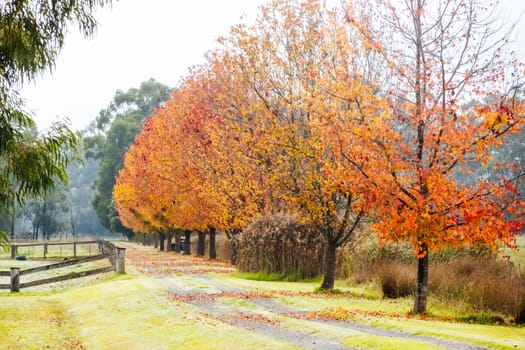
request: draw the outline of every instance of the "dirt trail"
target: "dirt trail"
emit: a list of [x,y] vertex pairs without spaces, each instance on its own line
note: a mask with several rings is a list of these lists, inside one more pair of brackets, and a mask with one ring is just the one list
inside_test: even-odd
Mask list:
[[[161,253],[148,249],[143,249],[131,244],[127,246],[127,263],[131,273],[147,274],[155,278],[165,286],[170,299],[192,305],[197,311],[206,316],[252,332],[260,333],[308,349],[354,349],[341,343],[344,339],[353,336],[378,336],[398,339],[401,345],[405,339],[415,341],[445,349],[456,350],[478,350],[487,348],[461,342],[385,329],[350,321],[332,320],[315,317],[307,317],[306,311],[283,303],[281,297],[295,293],[286,291],[270,291],[242,288],[207,273],[226,274],[236,270],[226,263],[173,253]],[[300,292],[301,297],[319,297],[307,292]],[[291,327],[294,321],[300,326]]]

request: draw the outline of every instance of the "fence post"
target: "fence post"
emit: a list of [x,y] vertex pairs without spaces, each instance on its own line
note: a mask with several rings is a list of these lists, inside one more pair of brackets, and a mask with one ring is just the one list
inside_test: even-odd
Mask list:
[[11,267],[10,272],[10,288],[11,292],[19,292],[20,284],[20,268],[16,267]]
[[44,242],[44,258],[46,258],[48,251],[48,247],[47,242]]
[[118,274],[124,274],[125,272],[125,248],[117,247],[115,247],[115,272]]
[[17,245],[11,244],[11,258],[14,259],[16,258],[18,247]]
[[77,257],[77,249],[76,242],[73,242],[74,257]]

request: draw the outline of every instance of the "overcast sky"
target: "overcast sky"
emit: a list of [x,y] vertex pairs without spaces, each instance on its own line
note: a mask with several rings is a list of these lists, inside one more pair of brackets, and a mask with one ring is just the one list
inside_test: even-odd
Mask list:
[[[162,83],[173,86],[187,73],[189,67],[203,62],[203,54],[213,47],[215,38],[228,33],[230,27],[240,22],[241,16],[245,15],[247,21],[252,22],[256,15],[258,6],[269,0],[193,0],[189,1],[167,0],[121,0],[114,3],[112,8],[105,8],[96,12],[99,26],[94,38],[86,39],[73,31],[66,39],[66,45],[59,55],[54,71],[43,75],[24,87],[22,94],[40,129],[45,129],[54,121],[69,118],[74,129],[79,130],[84,128],[97,116],[98,112],[109,104],[117,89],[126,90],[150,78],[154,78]],[[514,21],[525,9],[525,0],[501,0],[505,15]],[[521,18],[516,35],[519,39],[516,46],[525,62],[525,19]]]
[[240,22],[241,16],[254,19],[259,5],[268,1],[264,0],[193,0],[189,1],[167,0],[116,0],[111,8],[105,8],[97,11],[96,16],[99,23],[97,32],[93,38],[87,39],[74,31],[66,38],[65,45],[58,58],[54,71],[43,75],[24,87],[22,94],[40,129],[45,129],[54,121],[68,117],[74,129],[82,129],[97,116],[98,112],[110,103],[117,89],[125,90],[139,86],[142,81],[153,78],[166,85],[173,86],[188,72],[190,66],[204,62],[203,55],[213,47],[216,37],[227,34],[231,26]]

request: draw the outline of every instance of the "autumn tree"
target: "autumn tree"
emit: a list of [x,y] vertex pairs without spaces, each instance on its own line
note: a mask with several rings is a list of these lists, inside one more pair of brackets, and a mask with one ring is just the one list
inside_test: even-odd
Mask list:
[[351,128],[332,118],[330,131],[336,140],[344,139],[346,132],[358,137],[367,152],[361,153],[334,143],[340,150],[339,157],[343,168],[356,169],[361,172],[363,181],[368,187],[366,202],[374,208],[378,221],[374,227],[382,240],[410,241],[418,260],[417,284],[415,292],[414,313],[424,313],[426,309],[429,267],[428,253],[442,248],[476,244],[488,244],[496,248],[501,245],[514,246],[514,234],[521,232],[523,204],[515,191],[520,174],[506,179],[473,175],[472,164],[488,165],[494,151],[507,137],[520,131],[523,123],[523,102],[515,95],[521,88],[522,69],[505,49],[508,45],[509,31],[501,30],[492,16],[495,5],[475,0],[443,0],[430,2],[422,0],[408,0],[403,2],[388,1],[362,2],[360,7],[348,2],[346,22],[350,29],[359,34],[362,44],[378,52],[376,63],[384,69],[377,91],[378,111],[362,113],[364,123],[362,128]]
[[122,166],[123,156],[141,128],[144,120],[170,96],[170,88],[152,79],[141,83],[138,88],[131,88],[126,91],[118,90],[113,99],[106,108],[102,109],[97,117],[91,124],[84,138],[86,156],[100,161],[100,167],[95,186],[96,190],[92,202],[93,206],[103,226],[111,230],[131,235],[131,231],[126,231],[120,222],[114,209],[111,195],[117,173]]
[[[325,113],[338,113],[341,109],[340,102],[325,90],[330,77],[328,71],[334,63],[346,64],[335,55],[349,41],[341,11],[329,11],[318,1],[276,1],[263,8],[260,17],[253,26],[235,26],[229,36],[221,39],[222,48],[208,55],[208,65],[194,69],[168,102],[144,127],[143,132],[155,135],[147,138],[154,140],[170,140],[158,148],[137,137],[136,146],[149,150],[147,154],[136,159],[149,162],[142,165],[153,176],[147,179],[155,199],[138,201],[156,213],[163,212],[174,227],[185,228],[207,224],[222,230],[228,234],[235,249],[235,236],[258,215],[288,211],[300,214],[302,220],[312,224],[326,241],[324,289],[331,290],[334,284],[337,248],[348,241],[358,227],[364,211],[356,181],[347,180],[344,187],[330,165],[337,159],[332,153],[330,142],[318,127]],[[357,85],[350,84],[344,94],[352,94]],[[328,101],[322,105],[331,107],[323,110],[315,106]],[[154,130],[153,124],[164,125]],[[347,79],[354,76],[348,72]]]
[[208,116],[205,109],[206,100],[198,81],[193,77],[188,77],[179,87],[168,101],[143,123],[142,131],[136,136],[134,144],[126,155],[123,169],[119,174],[113,194],[120,215],[127,220],[125,225],[133,230],[142,229],[145,223],[152,230],[159,232],[162,238],[166,232],[169,236],[174,232],[190,231],[197,230],[202,235],[213,222],[213,204],[203,189],[206,179],[201,177],[203,166],[199,163],[206,154],[207,139],[202,126]]
[[[230,70],[236,74],[236,85],[242,87],[242,103],[236,102],[234,111],[228,110],[228,121],[237,131],[236,136],[228,138],[237,142],[229,153],[237,154],[260,166],[254,174],[261,184],[256,189],[265,193],[260,198],[264,201],[260,213],[276,213],[280,211],[288,211],[299,214],[303,221],[313,225],[326,242],[324,279],[321,288],[328,290],[334,289],[337,248],[347,242],[358,228],[364,213],[358,188],[351,181],[343,190],[335,173],[329,173],[331,165],[336,159],[332,153],[331,145],[319,127],[324,112],[315,105],[322,101],[335,101],[330,112],[340,111],[340,103],[324,89],[329,78],[325,70],[338,63],[336,58],[337,48],[348,40],[341,11],[327,9],[320,1],[275,1],[261,8],[261,14],[254,25],[233,27],[230,37],[223,38],[222,42],[228,52],[227,58]],[[239,101],[239,97],[228,95],[221,98],[231,105],[233,101]],[[350,68],[341,66],[342,71]],[[350,84],[349,91],[355,87]]]

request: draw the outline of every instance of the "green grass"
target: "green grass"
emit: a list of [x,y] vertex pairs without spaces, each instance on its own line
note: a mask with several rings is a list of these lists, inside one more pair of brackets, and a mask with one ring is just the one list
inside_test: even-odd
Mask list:
[[452,340],[463,341],[487,347],[499,349],[525,349],[525,328],[521,327],[513,327],[493,325],[485,325],[431,321],[421,320],[417,319],[381,318],[371,318],[362,317],[357,320],[374,326],[381,327],[388,329],[392,329],[415,334],[439,337]]
[[252,302],[245,300],[236,298],[225,297],[221,298],[220,298],[218,302],[222,305],[234,306],[235,307],[252,311],[256,311],[261,309],[260,307]]
[[[432,316],[438,319],[453,319],[457,321],[463,320],[466,322],[444,322],[437,320],[408,319],[404,317],[412,308],[413,299],[409,297],[397,299],[386,299],[355,297],[349,297],[347,294],[322,297],[302,296],[284,296],[278,297],[282,303],[298,311],[319,311],[343,308],[357,311],[357,316],[352,318],[356,321],[383,328],[459,341],[463,341],[497,349],[508,349],[525,348],[525,327],[494,325],[494,315],[488,313],[478,312],[465,313],[465,306],[439,303],[429,298],[429,308]],[[341,340],[350,346],[377,349],[399,348],[399,341],[403,342],[403,348],[410,349],[432,348],[430,344],[412,340],[364,335],[356,337],[352,336]],[[224,281],[245,288],[252,288],[258,290],[269,290],[299,292],[303,291],[310,292],[315,289],[317,283],[298,283],[276,282],[248,281],[240,279],[234,276],[220,276]],[[334,337],[340,338],[345,334],[338,329],[327,330],[326,326],[321,323],[309,322],[293,319],[281,320],[284,326],[295,330],[316,333],[330,334]],[[360,292],[356,289],[341,283],[341,288],[350,292],[354,295],[374,294],[377,290],[370,286]],[[379,317],[369,316],[372,312],[390,313],[399,315],[399,317]],[[490,323],[486,325],[480,324],[470,324],[467,322]]]
[[259,290],[278,291],[282,290],[286,291],[309,292],[313,292],[316,287],[318,287],[319,282],[296,282],[274,281],[270,281],[250,280],[240,277],[242,274],[233,273],[229,275],[223,274],[210,274],[210,276],[223,281],[229,285],[250,290]]
[[410,339],[373,335],[359,335],[346,338],[342,343],[346,345],[362,349],[392,350],[396,350],[400,349],[407,350],[419,350],[423,349],[432,350],[444,349],[433,345],[427,342]]
[[80,342],[78,329],[74,327],[72,323],[68,321],[66,312],[58,300],[41,297],[35,297],[23,294],[14,296],[4,296],[0,297],[0,308],[2,315],[2,322],[0,322],[0,348],[7,349],[43,349],[47,347],[54,349],[75,349]]
[[[205,279],[194,278],[192,274],[159,279],[132,275],[102,277],[95,280],[81,279],[73,285],[52,291],[12,294],[0,293],[0,311],[2,318],[0,325],[0,349],[127,349],[231,349],[233,344],[242,344],[244,349],[295,349],[295,346],[254,332],[227,324],[199,311],[191,305],[167,297],[166,282],[176,283],[178,287],[187,287],[204,291],[213,289],[213,283],[207,284]],[[336,313],[341,309],[341,318],[347,317],[355,321],[377,327],[433,337],[467,342],[497,349],[525,348],[525,327],[443,322],[436,319],[460,319],[481,322],[484,317],[490,322],[490,314],[467,313],[464,306],[439,303],[431,298],[429,303],[432,319],[415,319],[406,317],[412,306],[413,298],[381,299],[380,292],[375,285],[356,286],[339,281],[336,286],[343,293],[336,295],[311,294],[319,285],[319,281],[303,281],[299,282],[247,280],[243,274],[211,274],[207,275],[230,286],[255,291],[280,291],[274,297],[294,311]],[[372,335],[357,331],[344,326],[312,320],[298,319],[289,314],[278,314],[248,300],[236,297],[233,293],[219,297],[217,307],[226,311],[236,310],[261,315],[277,321],[283,327],[294,331],[330,338],[356,348],[377,349],[434,349],[431,344],[419,340]],[[345,310],[353,311],[345,315]]]
[[298,296],[281,296],[281,302],[292,307],[310,311],[338,308],[348,308],[366,312],[375,312],[396,313],[403,314],[408,313],[413,301],[407,298],[401,299],[395,299],[375,300],[358,298],[336,297],[313,298]]
[[53,349],[81,349],[80,344],[88,349],[171,349],[179,347],[187,349],[231,349],[231,344],[242,344],[245,349],[295,349],[295,346],[252,332],[225,324],[198,312],[188,304],[168,301],[163,288],[155,279],[124,276],[110,278],[88,286],[66,290],[56,293],[34,293],[6,294],[0,296],[0,310],[2,314],[2,323],[0,327],[0,349],[41,349],[47,347]]
[[[376,300],[333,298],[321,298],[295,297],[282,297],[281,301],[297,310],[310,311],[324,310],[330,312],[336,308],[343,308],[358,312],[350,315],[340,315],[343,320],[347,317],[355,321],[377,327],[421,335],[431,336],[451,340],[462,341],[498,349],[508,349],[525,348],[525,327],[489,325],[447,322],[432,320],[405,318],[403,310],[410,310],[412,300],[408,298],[397,300]],[[399,338],[388,338],[365,335],[355,338],[353,333],[351,338],[345,338],[344,343],[351,346],[376,349],[389,348],[396,349],[395,345],[406,341],[401,348],[406,349],[429,348],[430,344],[416,341]],[[320,332],[331,334],[326,328],[326,326],[310,322],[307,326],[306,321],[292,319],[282,323],[287,327],[300,330],[306,330],[309,326],[312,333],[312,326]],[[371,316],[373,312],[394,313],[399,313],[399,317]],[[331,332],[341,337],[344,333],[339,329],[332,329]]]
[[390,337],[367,334],[344,326],[340,326],[319,322],[302,320],[293,318],[281,317],[280,320],[282,326],[288,329],[298,332],[315,335],[321,335],[338,341],[345,345],[357,348],[370,349],[390,349],[394,350],[401,349],[415,350],[426,349],[441,349],[426,342],[422,341],[397,337]]
[[297,272],[293,271],[286,272],[280,273],[274,273],[263,271],[258,272],[236,272],[232,274],[233,277],[245,279],[250,280],[260,281],[281,282],[310,282],[321,283],[321,277],[314,278],[308,279],[301,278]]

